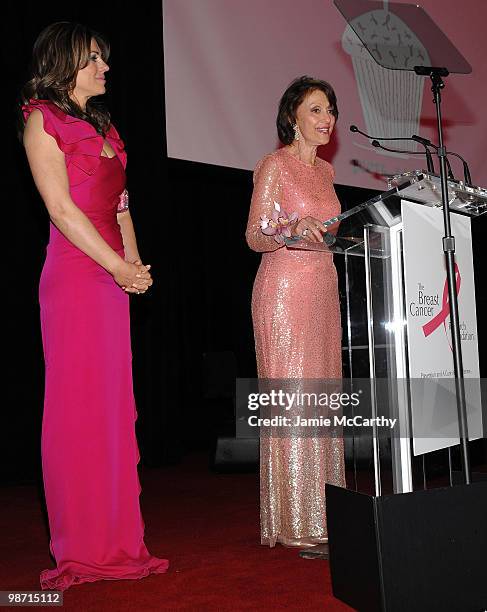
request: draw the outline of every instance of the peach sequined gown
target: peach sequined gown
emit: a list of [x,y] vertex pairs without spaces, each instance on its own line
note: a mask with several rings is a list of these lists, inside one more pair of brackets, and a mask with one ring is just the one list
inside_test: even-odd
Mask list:
[[[333,186],[334,171],[329,163],[317,157],[315,165],[306,164],[293,156],[286,147],[266,156],[257,164],[254,174],[254,187],[246,236],[249,247],[264,254],[255,280],[252,299],[252,313],[259,378],[342,378],[341,329],[336,271],[331,254],[322,252],[289,250],[276,242],[273,237],[264,235],[260,227],[260,215],[271,217],[275,200],[289,214],[296,211],[300,218],[308,215],[324,220],[339,213],[340,205]],[[325,482],[345,487],[343,439],[322,436],[318,437],[262,437],[260,455],[261,543],[274,546],[277,539],[305,540],[326,537]]]

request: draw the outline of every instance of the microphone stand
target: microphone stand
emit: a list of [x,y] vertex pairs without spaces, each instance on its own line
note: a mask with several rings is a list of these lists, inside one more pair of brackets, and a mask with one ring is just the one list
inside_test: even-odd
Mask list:
[[[462,356],[457,297],[455,283],[454,260],[455,240],[451,233],[451,225],[448,194],[447,176],[454,178],[447,156],[448,152],[444,145],[441,106],[441,89],[445,87],[442,77],[449,76],[449,71],[445,68],[415,66],[414,70],[416,74],[430,77],[436,110],[439,141],[439,146],[437,147],[427,140],[417,136],[410,138],[380,138],[372,142],[373,146],[393,151],[382,146],[377,140],[413,140],[423,145],[427,156],[428,171],[434,173],[434,166],[429,149],[429,145],[435,148],[440,164],[440,173],[445,234],[443,238],[443,250],[445,254],[450,311],[450,321],[452,333],[452,342],[454,365],[457,406],[459,425],[459,435],[461,444],[463,473],[466,484],[470,484],[471,478],[468,445],[468,428]],[[465,180],[471,184],[470,173],[464,159],[460,158],[464,163]],[[360,130],[354,125],[350,125],[350,131],[360,134],[368,138],[373,138]]]
[[441,106],[441,91],[445,86],[442,77],[448,77],[449,71],[445,68],[415,66],[414,70],[417,75],[429,76],[432,83],[431,89],[433,93],[436,110],[439,142],[437,153],[439,159],[445,236],[443,238],[443,249],[445,256],[450,312],[450,322],[452,333],[452,342],[454,366],[456,394],[463,473],[465,484],[470,484],[471,480],[469,452],[468,445],[468,428],[462,355],[457,294],[455,284],[454,258],[455,248],[455,239],[451,232],[451,225],[448,195],[446,155],[447,151],[444,145]]
[[[433,147],[437,153],[438,147],[425,138],[420,137],[414,134],[411,139],[421,144],[429,151],[429,147]],[[446,152],[446,158],[445,156],[446,163],[448,170],[448,178],[452,180],[456,180],[455,179],[448,157],[449,152]]]

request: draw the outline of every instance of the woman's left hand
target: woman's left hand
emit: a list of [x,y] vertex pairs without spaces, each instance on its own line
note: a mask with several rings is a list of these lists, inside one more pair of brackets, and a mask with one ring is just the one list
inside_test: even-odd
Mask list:
[[327,231],[323,224],[320,220],[310,216],[307,216],[297,221],[291,229],[292,236],[299,237],[310,242],[320,243],[323,242],[323,235]]

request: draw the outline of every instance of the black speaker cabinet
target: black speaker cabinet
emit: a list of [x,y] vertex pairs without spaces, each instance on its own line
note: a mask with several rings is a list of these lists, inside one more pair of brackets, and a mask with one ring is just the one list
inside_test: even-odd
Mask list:
[[221,437],[217,439],[213,465],[214,470],[224,472],[255,471],[258,465],[259,459],[259,439],[249,438]]
[[336,597],[361,612],[487,612],[487,483],[479,482],[468,485],[376,497],[326,484],[326,495],[331,575],[333,592]]

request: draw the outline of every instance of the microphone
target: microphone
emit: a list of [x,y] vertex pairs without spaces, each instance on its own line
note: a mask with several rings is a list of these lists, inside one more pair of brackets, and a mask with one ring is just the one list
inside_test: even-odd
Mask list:
[[[383,146],[377,140],[373,140],[371,144],[375,147],[383,149],[383,150],[395,153],[399,153],[415,155],[423,155],[423,152],[414,152],[402,150],[391,149]],[[428,148],[425,147],[425,151],[427,163],[428,172],[434,174],[435,172],[434,165],[431,153]]]
[[[469,167],[466,161],[462,156],[455,152],[447,151],[447,155],[452,155],[458,158],[462,161],[463,165],[465,184],[470,185],[468,186],[473,186],[470,172]],[[411,136],[416,141],[424,143],[427,146],[431,146],[437,149],[437,147],[428,140],[415,135]]]
[[375,138],[378,140],[390,141],[397,140],[411,140],[411,137],[389,138],[373,137],[360,130],[356,125],[350,125],[349,129],[350,129],[351,132],[358,133],[370,139],[374,139]]
[[416,140],[414,137],[388,138],[378,138],[376,139],[362,131],[355,125],[350,125],[350,131],[354,133],[358,133],[370,139],[374,138],[374,140],[371,144],[377,148],[381,148],[387,151],[408,154],[419,154],[416,152],[404,151],[388,149],[379,145],[374,145],[374,142],[378,142],[378,140],[389,141],[407,141],[414,140],[420,144],[424,145],[427,164],[428,172],[435,174],[434,163],[430,152],[427,145],[423,142],[420,141],[425,139]]
[[[429,172],[435,173],[433,161],[429,147],[431,147],[438,151],[438,147],[429,140],[414,134],[411,138],[379,138],[374,141],[376,142],[379,140],[387,141],[398,140],[413,140],[424,146],[427,159],[428,169]],[[448,170],[448,174],[449,178],[455,180],[450,163],[447,156],[452,155],[458,158],[462,161],[463,165],[465,184],[470,186],[474,186],[472,180],[468,164],[464,158],[456,152],[446,151],[446,163]],[[373,137],[360,130],[356,125],[350,125],[349,130],[354,133],[358,133],[370,139],[374,138]],[[387,151],[408,154],[418,154],[414,152],[394,150],[383,147],[378,143],[374,145],[374,142],[370,143],[377,148],[382,148]]]
[[[393,149],[389,148],[382,145],[376,140],[374,139],[371,143],[374,147],[382,149],[389,152],[406,154],[419,155],[423,155],[423,152],[415,152]],[[428,148],[425,148],[426,156],[427,160],[428,172],[434,174],[434,166],[432,157],[430,152]],[[408,138],[404,140],[409,140]]]

